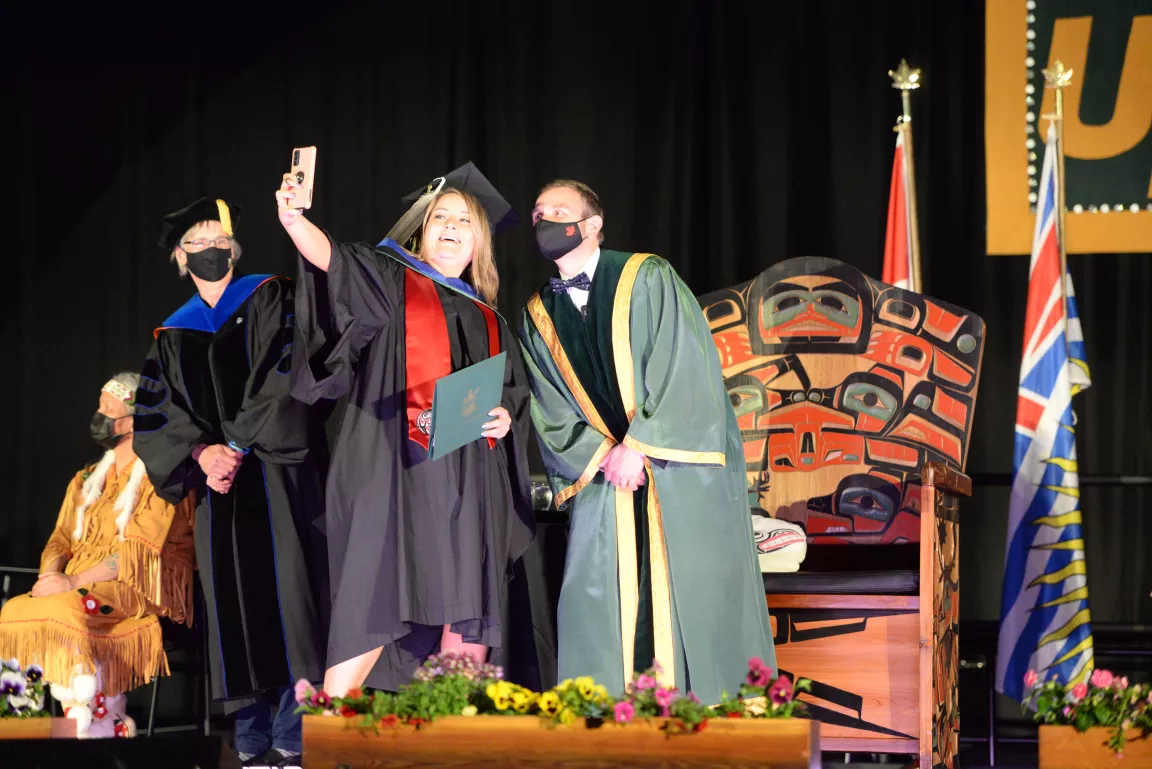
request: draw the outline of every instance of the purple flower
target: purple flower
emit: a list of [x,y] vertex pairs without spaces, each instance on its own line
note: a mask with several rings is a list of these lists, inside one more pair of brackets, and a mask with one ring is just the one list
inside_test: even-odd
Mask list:
[[16,672],[21,672],[22,669],[18,660],[14,658],[8,660],[3,662],[3,668]]
[[312,694],[311,701],[311,706],[316,707],[326,708],[332,703],[330,698],[324,691],[317,691]]
[[642,691],[654,689],[656,688],[657,684],[656,680],[646,674],[642,674],[636,679],[635,688],[638,691]]
[[43,678],[43,669],[37,665],[31,665],[25,673],[27,681],[31,683],[37,683]]
[[5,695],[18,697],[22,697],[26,690],[26,680],[21,673],[8,670],[0,674],[0,695]]
[[770,701],[776,704],[784,704],[789,702],[793,699],[792,682],[786,675],[781,675],[772,685],[768,691],[768,697]]
[[635,713],[635,709],[631,702],[621,701],[616,704],[614,712],[615,721],[619,723],[631,723]]
[[662,688],[658,688],[655,693],[655,700],[657,705],[667,710],[671,705],[675,698],[675,693],[671,690]]

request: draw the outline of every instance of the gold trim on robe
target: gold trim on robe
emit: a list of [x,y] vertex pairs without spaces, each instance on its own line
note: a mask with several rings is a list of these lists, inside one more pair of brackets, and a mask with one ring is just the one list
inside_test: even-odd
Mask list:
[[[653,617],[653,636],[656,661],[663,670],[662,683],[670,688],[675,686],[675,667],[670,582],[661,509],[651,464],[646,455],[647,487],[646,504],[649,532],[649,565],[651,574]],[[634,360],[631,343],[631,311],[632,295],[640,268],[652,254],[636,253],[628,261],[623,270],[615,293],[612,319],[613,355],[621,397],[629,423],[634,419],[637,408],[635,390]],[[631,560],[635,566],[635,524],[630,503],[626,522],[622,522],[623,514],[617,493],[618,557],[622,574],[629,554],[625,552],[626,542],[631,541]],[[635,637],[636,615],[633,611],[631,624],[625,624],[623,606],[638,604],[638,589],[634,577],[627,582],[622,578],[620,587],[622,611],[622,637],[631,640]],[[625,680],[632,664],[631,655],[625,655]],[[621,528],[629,529],[621,536]],[[637,574],[634,567],[629,574]],[[625,647],[631,646],[626,640]]]
[[[663,670],[662,683],[669,687],[675,686],[675,668],[670,581],[661,508],[649,456],[670,460],[672,454],[682,458],[674,460],[724,465],[724,456],[706,452],[683,452],[657,449],[632,441],[645,455],[647,482],[646,506],[649,526],[649,562],[652,586],[654,647],[657,662]],[[632,492],[617,489],[614,493],[616,517],[623,671],[627,682],[634,665],[634,648],[639,602],[637,543]],[[582,386],[560,342],[553,323],[538,293],[528,301],[527,309],[557,368],[589,424],[605,437],[580,478],[556,496],[557,508],[571,499],[595,477],[602,459],[616,442]],[[622,400],[629,422],[636,416],[634,361],[632,353],[630,315],[633,289],[642,263],[653,255],[636,253],[627,261],[616,289],[611,320],[614,363]]]
[[606,436],[593,455],[587,466],[579,478],[571,485],[555,495],[554,502],[558,509],[562,509],[565,504],[588,484],[600,470],[600,463],[610,450],[617,443],[611,438]]
[[654,447],[637,440],[630,436],[626,436],[623,442],[625,445],[653,458],[680,463],[725,466],[726,458],[724,452],[704,452]]

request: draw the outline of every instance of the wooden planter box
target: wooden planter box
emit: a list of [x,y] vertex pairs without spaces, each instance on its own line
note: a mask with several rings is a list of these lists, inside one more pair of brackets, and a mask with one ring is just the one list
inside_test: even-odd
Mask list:
[[[1119,766],[1116,756],[1107,745],[1112,729],[1104,727],[1095,727],[1081,733],[1071,726],[1052,726],[1044,725],[1039,727],[1039,769],[1091,769],[1096,766],[1114,769]],[[1152,738],[1140,738],[1140,731],[1133,729],[1126,733],[1127,741],[1124,748],[1124,759],[1122,765],[1128,767],[1152,767]]]
[[76,723],[73,719],[61,718],[27,718],[23,719],[9,718],[1,718],[0,723],[0,740],[19,739],[76,738]]
[[410,726],[381,727],[378,734],[353,727],[348,720],[335,716],[303,716],[303,769],[335,769],[344,765],[356,769],[391,766],[508,767],[551,767],[568,763],[588,762],[598,767],[660,767],[674,762],[678,767],[738,766],[771,769],[811,769],[820,767],[819,722],[802,719],[744,720],[713,718],[701,733],[670,736],[660,730],[663,721],[643,722],[625,726],[608,723],[593,729],[581,721],[569,726],[550,728],[536,717],[458,716],[442,718],[417,730]]

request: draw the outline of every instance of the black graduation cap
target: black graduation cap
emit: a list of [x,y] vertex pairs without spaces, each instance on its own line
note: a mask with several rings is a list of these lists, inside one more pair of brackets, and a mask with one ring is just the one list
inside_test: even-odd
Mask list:
[[184,208],[163,217],[160,238],[158,244],[162,249],[173,250],[179,243],[179,238],[197,223],[205,221],[220,221],[226,235],[230,236],[234,234],[235,228],[242,210],[241,206],[230,204],[221,199],[203,197]]
[[[478,199],[488,215],[493,234],[497,234],[503,230],[519,223],[520,218],[501,194],[470,160],[462,166],[443,176],[445,188],[452,187],[470,193]],[[428,185],[405,196],[402,201],[410,206],[422,195],[436,189],[440,181],[438,177]]]

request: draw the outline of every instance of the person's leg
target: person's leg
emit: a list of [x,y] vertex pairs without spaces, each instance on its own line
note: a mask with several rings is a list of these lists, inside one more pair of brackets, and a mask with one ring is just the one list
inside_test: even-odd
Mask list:
[[272,709],[270,704],[263,699],[236,711],[234,717],[234,748],[243,762],[254,756],[263,755],[271,746]]
[[324,679],[323,690],[331,697],[342,697],[351,689],[362,685],[376,663],[383,649],[382,646],[375,649],[335,665],[327,669]]
[[278,709],[272,725],[272,747],[280,752],[283,757],[299,756],[302,751],[301,715],[296,712],[297,707],[294,688],[284,688],[280,693]]
[[487,661],[488,647],[481,644],[465,643],[461,635],[450,630],[450,626],[444,625],[440,648],[441,653],[451,651],[460,652],[472,656],[478,663],[482,664]]

